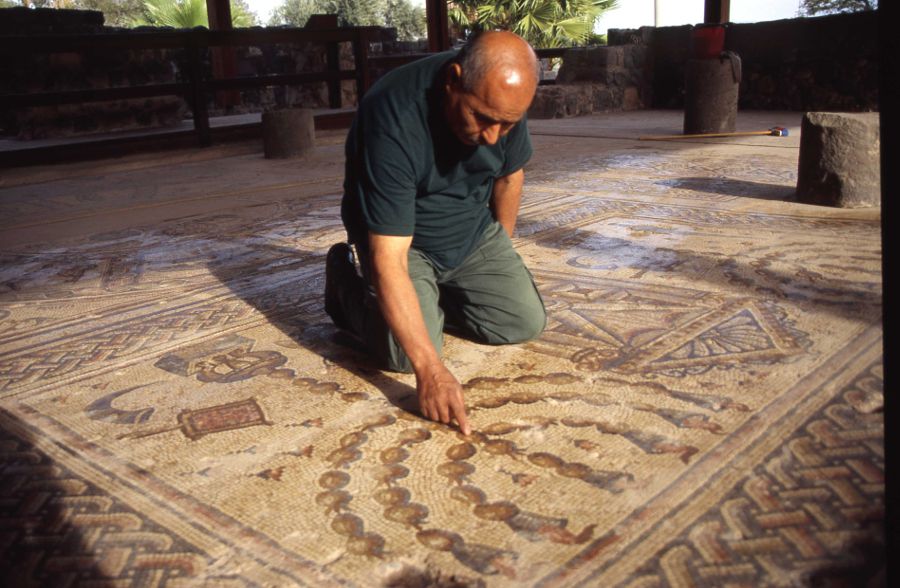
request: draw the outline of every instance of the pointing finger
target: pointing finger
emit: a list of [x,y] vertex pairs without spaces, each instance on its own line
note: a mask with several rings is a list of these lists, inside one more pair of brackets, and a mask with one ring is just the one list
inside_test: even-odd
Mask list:
[[461,397],[456,397],[451,406],[454,416],[462,433],[465,435],[471,434],[471,429],[469,425],[464,403]]

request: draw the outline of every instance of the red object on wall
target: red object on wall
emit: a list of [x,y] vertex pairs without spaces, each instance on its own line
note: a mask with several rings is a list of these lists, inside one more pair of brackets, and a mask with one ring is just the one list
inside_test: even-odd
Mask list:
[[712,24],[698,25],[692,31],[692,53],[694,58],[699,59],[718,58],[724,49],[725,29],[724,25]]

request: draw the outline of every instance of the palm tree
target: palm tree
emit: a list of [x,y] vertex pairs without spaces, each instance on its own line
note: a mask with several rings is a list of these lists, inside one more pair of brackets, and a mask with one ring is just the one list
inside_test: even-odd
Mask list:
[[585,43],[592,34],[595,21],[604,11],[616,8],[617,0],[452,0],[449,6],[448,14],[453,25],[461,32],[470,32],[476,30],[510,30],[522,36],[536,47],[554,47]]
[[[167,26],[175,28],[192,28],[200,26],[205,27],[209,26],[206,0],[143,0],[143,14],[134,20],[134,26]],[[232,0],[231,7],[233,25],[237,27],[245,27],[254,25],[255,16],[250,13],[243,2]]]

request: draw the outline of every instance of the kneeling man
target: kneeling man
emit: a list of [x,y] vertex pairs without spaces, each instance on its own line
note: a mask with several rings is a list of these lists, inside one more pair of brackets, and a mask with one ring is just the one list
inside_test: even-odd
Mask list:
[[[521,197],[525,165],[532,153],[525,117],[538,83],[538,59],[523,38],[508,32],[486,32],[471,40],[462,50],[435,54],[387,73],[364,96],[348,136],[342,217],[350,242],[335,244],[326,259],[325,307],[335,324],[356,334],[386,369],[415,373],[419,405],[424,417],[447,424],[454,418],[464,434],[470,434],[461,385],[441,360],[444,324],[475,340],[489,345],[523,342],[539,335],[547,322],[544,307],[531,275],[511,244]],[[354,247],[363,275],[359,276],[352,261]]]

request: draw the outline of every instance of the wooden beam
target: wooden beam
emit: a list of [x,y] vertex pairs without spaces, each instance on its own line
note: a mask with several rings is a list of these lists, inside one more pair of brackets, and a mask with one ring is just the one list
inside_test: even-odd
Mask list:
[[430,52],[438,52],[448,50],[451,46],[449,35],[447,0],[425,0],[427,25],[427,32]]
[[209,30],[229,30],[233,29],[230,0],[206,0],[208,14]]
[[704,19],[704,23],[713,24],[727,23],[730,19],[730,0],[705,0]]
[[[229,31],[233,29],[230,0],[206,0],[208,14],[209,30]],[[233,78],[236,74],[236,55],[233,47],[218,47],[211,49],[211,58],[214,78]],[[240,93],[236,91],[228,91],[224,92],[216,92],[215,97],[218,107],[226,107],[235,105],[240,103]]]

